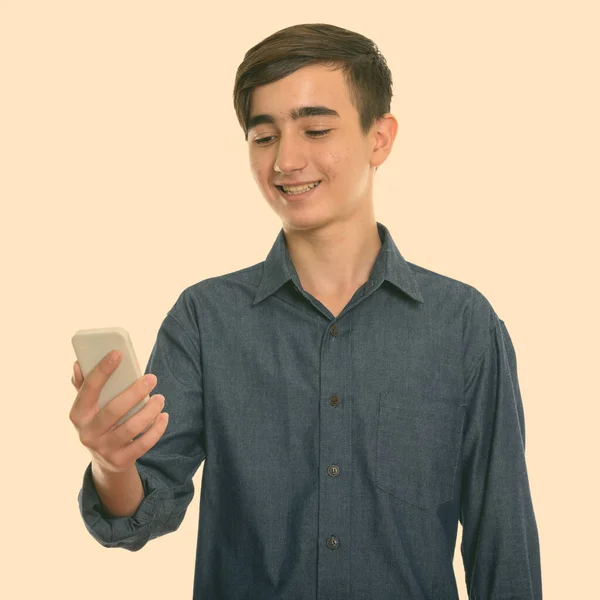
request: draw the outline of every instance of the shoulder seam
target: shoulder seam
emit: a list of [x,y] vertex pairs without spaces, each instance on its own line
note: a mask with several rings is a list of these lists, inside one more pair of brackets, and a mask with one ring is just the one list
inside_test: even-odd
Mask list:
[[[473,372],[481,361],[493,342],[491,338],[488,343],[482,350],[478,356],[473,360],[469,366],[465,371],[464,382],[468,381]],[[497,323],[495,319],[491,328],[490,326],[489,332],[493,332],[497,327]],[[498,321],[503,323],[503,322],[498,316]]]
[[171,317],[178,325],[184,334],[190,341],[198,353],[200,352],[200,349],[198,344],[192,339],[190,335],[180,321],[175,315],[173,311],[169,311],[166,318]]

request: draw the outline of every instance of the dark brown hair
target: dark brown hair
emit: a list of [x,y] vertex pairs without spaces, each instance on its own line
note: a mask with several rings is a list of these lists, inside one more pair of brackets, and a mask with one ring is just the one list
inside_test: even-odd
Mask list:
[[352,102],[359,114],[362,134],[366,135],[375,121],[390,111],[392,92],[392,75],[385,59],[372,40],[355,32],[329,24],[318,23],[294,25],[280,30],[264,39],[247,51],[236,73],[233,96],[236,115],[247,139],[251,95],[253,88],[276,81],[307,65],[321,64],[343,72]]

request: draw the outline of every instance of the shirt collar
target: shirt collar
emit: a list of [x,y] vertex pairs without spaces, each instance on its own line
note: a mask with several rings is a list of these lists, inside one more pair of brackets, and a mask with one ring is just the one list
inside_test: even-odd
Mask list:
[[[422,295],[412,270],[397,248],[387,228],[381,222],[376,222],[382,245],[370,274],[368,285],[378,287],[386,280],[417,301],[424,303]],[[253,306],[275,292],[288,281],[292,280],[298,289],[302,288],[297,272],[291,260],[285,239],[283,227],[281,229],[264,263],[262,278],[253,302]]]

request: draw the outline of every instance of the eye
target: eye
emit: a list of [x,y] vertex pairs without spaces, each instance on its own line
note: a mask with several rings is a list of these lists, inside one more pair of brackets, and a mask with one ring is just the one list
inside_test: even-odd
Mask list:
[[[314,137],[322,137],[326,134],[333,130],[331,129],[326,129],[324,130],[310,130],[305,133],[309,134]],[[264,145],[265,141],[270,139],[275,136],[269,136],[267,137],[261,138],[254,140],[254,143],[260,145]]]

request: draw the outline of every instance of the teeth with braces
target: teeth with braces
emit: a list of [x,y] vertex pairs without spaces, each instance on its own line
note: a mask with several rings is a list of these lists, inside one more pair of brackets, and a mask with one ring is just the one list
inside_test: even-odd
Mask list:
[[297,193],[301,193],[309,190],[317,186],[321,182],[315,182],[313,183],[308,185],[301,188],[297,187],[293,187],[289,188],[284,186],[281,186],[284,191],[284,192],[289,193],[291,192],[292,194]]

